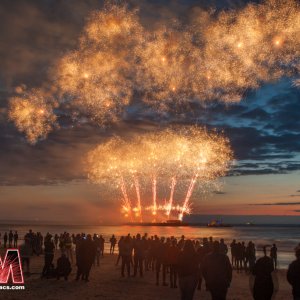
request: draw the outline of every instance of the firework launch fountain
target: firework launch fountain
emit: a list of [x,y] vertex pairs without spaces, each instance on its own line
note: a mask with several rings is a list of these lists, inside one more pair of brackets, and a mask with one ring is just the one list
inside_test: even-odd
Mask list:
[[[105,181],[108,185],[118,185],[122,201],[122,213],[132,221],[142,221],[161,220],[175,218],[182,221],[183,215],[191,213],[191,198],[196,187],[200,189],[202,193],[208,193],[212,188],[216,188],[218,178],[226,174],[232,155],[228,140],[215,132],[208,133],[206,130],[192,126],[174,130],[164,130],[153,133],[149,133],[126,140],[115,137],[100,145],[90,152],[87,159],[89,177],[91,181],[97,183]],[[164,200],[158,197],[160,187],[168,187]],[[177,201],[174,200],[176,192],[178,194]],[[130,186],[133,192],[129,195]]]

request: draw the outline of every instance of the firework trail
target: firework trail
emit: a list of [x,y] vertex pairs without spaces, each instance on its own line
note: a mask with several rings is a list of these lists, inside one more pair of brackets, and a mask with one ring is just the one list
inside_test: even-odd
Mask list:
[[179,215],[179,220],[182,220],[183,216],[183,215],[187,209],[189,202],[189,201],[191,197],[197,180],[198,174],[196,174],[191,180],[186,196],[184,202],[182,206],[182,211]]
[[173,200],[174,194],[176,183],[176,177],[172,177],[171,183],[170,194],[169,202],[167,208],[168,206],[167,211],[167,213],[166,213],[169,219],[170,219],[170,215],[172,208],[173,204]]
[[140,188],[138,179],[135,175],[134,178],[134,183],[136,191],[137,201],[138,215],[140,216],[140,220],[141,222],[143,221],[142,214],[141,197],[140,192]]
[[123,176],[121,178],[121,190],[123,194],[123,207],[122,207],[125,212],[125,214],[130,216],[130,217],[132,221],[131,205],[130,200],[129,200],[126,188],[125,182]]
[[155,216],[157,213],[157,181],[156,176],[154,176],[152,182],[152,189],[153,203],[153,207],[152,214]]

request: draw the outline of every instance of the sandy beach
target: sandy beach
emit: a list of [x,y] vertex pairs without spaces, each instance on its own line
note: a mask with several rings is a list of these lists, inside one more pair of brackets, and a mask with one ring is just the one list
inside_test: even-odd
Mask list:
[[[90,276],[90,282],[79,281],[75,281],[76,265],[72,264],[72,272],[68,281],[52,279],[40,279],[40,273],[43,266],[44,256],[36,257],[35,255],[31,260],[31,271],[33,274],[29,277],[25,275],[25,290],[19,291],[1,291],[0,299],[47,299],[51,300],[66,299],[116,299],[139,300],[162,299],[167,300],[180,299],[179,289],[172,289],[169,287],[155,286],[155,273],[150,271],[145,274],[143,278],[122,278],[120,275],[120,267],[115,266],[117,256],[106,254],[101,260],[99,267],[93,265]],[[238,275],[234,270],[232,283],[230,288],[227,299],[232,300],[243,300],[252,299],[249,288],[249,276],[243,273]],[[291,288],[286,280],[286,269],[277,271],[279,282],[279,290],[275,299],[285,300],[292,299]],[[211,299],[209,293],[202,289],[202,291],[196,291],[195,299]],[[55,263],[61,251],[56,251],[55,256]]]

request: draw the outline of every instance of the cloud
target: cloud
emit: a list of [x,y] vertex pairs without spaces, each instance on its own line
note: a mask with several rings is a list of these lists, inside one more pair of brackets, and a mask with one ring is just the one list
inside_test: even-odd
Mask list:
[[222,195],[227,194],[223,191],[213,191],[214,194]]
[[300,202],[275,202],[273,203],[261,203],[253,204],[249,204],[247,205],[254,206],[287,206],[300,205]]

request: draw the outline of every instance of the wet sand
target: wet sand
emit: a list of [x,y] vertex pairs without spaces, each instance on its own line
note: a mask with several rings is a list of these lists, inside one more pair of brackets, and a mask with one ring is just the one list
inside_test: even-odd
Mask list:
[[[0,291],[0,299],[36,299],[43,300],[47,299],[51,300],[80,299],[97,299],[148,300],[152,299],[165,300],[169,300],[180,299],[179,289],[172,289],[169,287],[155,286],[155,275],[153,271],[146,272],[143,278],[122,278],[120,275],[120,267],[115,266],[117,256],[107,254],[101,259],[99,267],[93,265],[90,275],[90,282],[79,281],[75,281],[76,265],[72,264],[72,272],[68,281],[61,279],[58,281],[55,279],[40,279],[40,273],[43,266],[44,256],[36,257],[35,255],[31,260],[31,271],[33,274],[29,277],[25,275],[25,290],[19,291]],[[252,299],[249,288],[249,276],[243,273],[238,275],[234,270],[232,283],[228,295],[227,299],[234,300],[243,300]],[[286,270],[277,271],[279,282],[279,291],[275,299],[287,300],[292,299],[291,288],[286,280]],[[204,290],[196,292],[194,299],[211,299],[209,293]],[[56,250],[54,263],[61,253]]]

